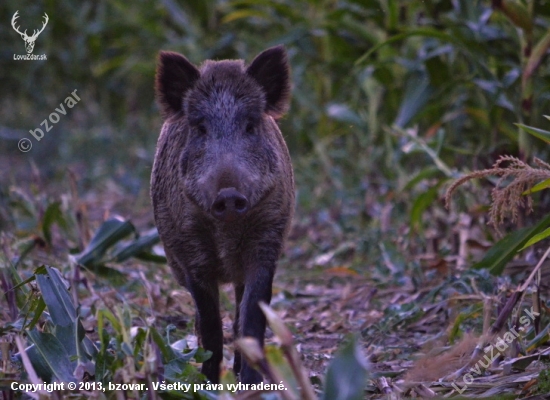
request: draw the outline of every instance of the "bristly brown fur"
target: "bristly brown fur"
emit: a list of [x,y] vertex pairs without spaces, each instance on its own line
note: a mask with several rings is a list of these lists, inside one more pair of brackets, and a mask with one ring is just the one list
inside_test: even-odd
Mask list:
[[[235,287],[236,307],[234,337],[252,336],[263,346],[266,323],[265,318],[259,307],[259,302],[270,303],[276,265],[291,224],[295,199],[294,181],[291,160],[284,139],[274,118],[280,117],[288,108],[290,85],[289,68],[285,51],[281,46],[261,52],[247,68],[243,60],[206,61],[197,68],[180,54],[161,51],[156,79],[157,99],[166,118],[158,141],[151,179],[151,195],[156,225],[171,269],[178,282],[190,291],[196,306],[196,326],[201,346],[212,352],[212,357],[202,364],[202,372],[212,382],[218,383],[223,351],[223,334],[219,300],[219,283],[233,283]],[[242,383],[260,383],[262,376],[235,352],[234,370]]]
[[156,96],[164,118],[175,116],[182,111],[183,95],[193,86],[200,76],[199,70],[182,55],[174,52],[165,51],[161,51],[158,58],[155,85]]
[[255,78],[264,89],[266,93],[266,101],[268,106],[266,112],[276,119],[280,118],[288,110],[290,93],[290,74],[287,56],[283,46],[279,45],[263,52],[254,59],[247,69],[247,74]]

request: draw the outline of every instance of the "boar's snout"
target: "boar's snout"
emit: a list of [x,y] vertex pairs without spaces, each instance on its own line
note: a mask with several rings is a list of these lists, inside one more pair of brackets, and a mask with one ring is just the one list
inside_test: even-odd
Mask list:
[[249,211],[249,203],[248,199],[234,188],[225,188],[220,190],[216,198],[212,204],[210,211],[213,216],[223,222],[232,222],[244,216]]

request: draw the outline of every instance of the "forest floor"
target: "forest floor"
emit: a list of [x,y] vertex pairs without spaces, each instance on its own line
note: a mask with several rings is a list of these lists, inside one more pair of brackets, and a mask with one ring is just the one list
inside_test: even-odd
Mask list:
[[[392,393],[401,397],[430,397],[463,393],[468,396],[539,398],[541,383],[537,378],[550,358],[550,349],[547,344],[548,326],[536,326],[537,338],[532,328],[541,321],[529,321],[523,334],[502,352],[494,352],[486,366],[480,369],[479,360],[499,343],[499,339],[512,325],[502,323],[495,335],[488,337],[487,333],[502,313],[506,302],[517,290],[517,283],[533,269],[533,262],[518,260],[508,267],[505,278],[495,278],[484,272],[470,269],[472,259],[479,258],[489,246],[479,225],[466,215],[457,216],[449,237],[435,230],[421,247],[408,232],[381,227],[370,233],[361,232],[361,225],[343,223],[349,216],[343,206],[307,213],[299,209],[274,281],[272,306],[294,334],[295,343],[313,382],[320,384],[330,361],[341,344],[352,334],[360,338],[369,367],[368,398],[376,398]],[[170,333],[176,338],[186,337],[190,345],[196,341],[193,328],[194,310],[192,298],[185,289],[177,285],[166,265],[131,259],[111,266],[129,278],[121,285],[83,270],[78,297],[82,310],[111,308],[122,302],[131,306],[136,326],[151,322],[162,332],[170,323],[177,328]],[[104,220],[114,215],[130,220],[141,233],[154,227],[147,190],[131,195],[111,180],[80,194],[66,181],[55,188],[40,182],[39,173],[24,187],[10,184],[10,201],[3,201],[4,212],[17,214],[15,198],[25,197],[39,209],[40,197],[58,199],[68,204],[67,211],[78,214],[82,242],[86,243]],[[36,247],[25,264],[27,274],[32,273],[32,268],[45,263],[62,269],[68,264],[69,250],[79,244],[66,238],[58,227],[52,227],[52,246]],[[234,308],[231,286],[220,291],[225,339],[225,367],[230,369],[233,355],[232,330]],[[533,294],[525,292],[518,298],[516,312],[509,310],[505,320],[518,321],[523,310],[532,308]],[[25,233],[20,231],[3,233],[2,244],[8,258],[15,257],[18,237]],[[93,332],[97,325],[93,312],[87,312],[82,322],[88,332]],[[364,204],[365,209],[380,209],[380,218],[392,212],[391,207],[381,204]],[[542,282],[549,278],[550,269],[548,265],[543,268]],[[5,309],[1,315],[3,325],[9,318]],[[268,330],[267,343],[276,342]],[[155,251],[161,252],[161,244],[156,244]],[[32,199],[33,194],[42,191],[39,197]]]

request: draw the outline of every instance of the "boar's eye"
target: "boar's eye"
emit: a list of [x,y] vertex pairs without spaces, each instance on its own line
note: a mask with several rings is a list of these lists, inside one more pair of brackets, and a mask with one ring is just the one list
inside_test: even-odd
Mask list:
[[249,121],[248,120],[246,127],[246,133],[249,134],[253,134],[254,132],[254,126],[253,122]]
[[199,123],[196,128],[200,135],[206,135],[207,131],[206,127],[203,123]]

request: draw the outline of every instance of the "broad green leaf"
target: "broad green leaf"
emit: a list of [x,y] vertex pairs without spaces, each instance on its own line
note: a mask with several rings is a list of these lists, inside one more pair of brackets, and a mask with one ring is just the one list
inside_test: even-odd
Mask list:
[[200,347],[199,346],[193,354],[193,358],[194,358],[196,362],[202,363],[210,359],[213,353],[209,350],[205,350],[204,348]]
[[298,388],[299,386],[296,378],[293,373],[292,368],[290,367],[288,359],[284,357],[283,351],[279,348],[275,346],[266,346],[265,353],[266,358],[271,369],[275,372],[275,376],[281,379],[286,389],[291,392],[291,396],[295,398],[299,398],[299,392]]
[[51,267],[45,266],[45,273],[36,273],[36,279],[41,292],[51,317],[52,321],[55,325],[67,326],[73,323],[76,319],[76,310],[68,290],[58,270]]
[[398,114],[394,122],[394,124],[401,128],[405,127],[422,109],[427,103],[433,91],[433,89],[430,84],[429,77],[424,74],[414,74],[408,79],[403,98],[399,108]]
[[420,28],[416,29],[413,29],[401,34],[396,35],[376,45],[360,57],[355,63],[356,66],[364,63],[371,55],[382,47],[402,40],[411,37],[418,36],[434,38],[438,39],[444,42],[452,43],[461,46],[464,50],[468,50],[463,43],[454,36],[432,28]]
[[113,357],[108,350],[109,335],[106,329],[97,329],[100,337],[101,347],[97,354],[96,361],[96,367],[95,372],[96,378],[96,382],[102,382],[107,377],[109,365],[112,365],[111,360]]
[[399,18],[400,6],[396,0],[390,0],[386,2],[388,9],[386,10],[387,18],[387,25],[386,29],[390,31],[397,29],[399,22]]
[[67,229],[67,224],[62,212],[60,202],[54,202],[49,205],[46,210],[42,222],[42,229],[45,240],[51,245],[51,227],[55,222],[64,229]]
[[374,33],[363,21],[359,21],[353,18],[348,14],[346,13],[340,21],[339,20],[338,26],[352,32],[357,35],[363,40],[371,44],[378,42],[378,38],[375,31]]
[[[43,356],[38,350],[35,344],[33,344],[25,349],[30,361],[38,376],[46,382],[51,382],[54,375],[52,369],[46,361]],[[20,354],[16,354],[15,357],[20,360]]]
[[114,286],[120,286],[126,284],[128,280],[125,274],[114,268],[108,267],[104,265],[98,264],[89,269],[96,275],[104,278],[109,280],[110,283]]
[[[23,281],[22,281],[13,287],[13,289],[18,289],[21,287],[22,287],[28,283],[33,281],[37,278],[36,277],[34,273],[33,275]],[[44,268],[45,267],[40,267],[36,269],[39,270],[40,268]]]
[[540,346],[541,346],[548,341],[548,335],[550,331],[550,324],[547,324],[545,328],[543,329],[529,342],[524,347],[528,353],[529,353],[536,348]]
[[332,103],[326,106],[326,112],[329,117],[335,120],[359,126],[363,126],[363,121],[356,112],[352,110],[349,106],[345,104],[336,103]]
[[[19,251],[20,256],[16,258],[16,262],[13,265],[14,272],[19,265],[26,257],[36,246],[39,242],[36,237],[32,236],[32,237],[24,239],[24,240],[18,243]],[[14,274],[14,278],[18,281],[21,280],[17,274]]]
[[123,244],[112,253],[111,261],[116,262],[121,262],[131,257],[135,256],[144,252],[160,241],[159,235],[157,230],[155,228],[154,232],[144,235],[133,241],[129,243]]
[[450,331],[449,336],[449,341],[451,344],[455,343],[458,338],[462,337],[463,331],[460,329],[464,321],[471,321],[473,316],[477,313],[483,312],[482,306],[476,306],[472,311],[468,312],[461,312],[456,318]]
[[550,226],[550,214],[548,214],[534,226],[521,229],[511,233],[492,246],[487,252],[482,260],[472,266],[475,269],[487,268],[494,275],[500,275],[509,261],[513,259],[517,252],[522,249],[529,240]]
[[126,342],[122,342],[121,346],[121,350],[128,356],[132,358],[134,353],[131,346]]
[[520,250],[520,251],[525,249],[546,238],[550,236],[550,228],[548,228],[542,232],[539,233],[532,237]]
[[134,227],[129,221],[125,221],[117,217],[105,221],[96,233],[84,251],[76,257],[77,262],[88,267],[101,264],[101,260],[107,249],[122,239],[135,231]]
[[499,2],[498,1],[499,7],[510,20],[518,27],[528,32],[531,32],[533,28],[533,22],[526,7],[522,4],[516,0],[503,0]]
[[85,331],[78,317],[73,323],[67,326],[55,326],[55,335],[60,341],[66,350],[67,354],[71,357],[76,356],[77,360],[81,362],[87,361],[89,355],[84,346],[83,345],[83,341],[85,338]]
[[354,336],[341,348],[336,356],[331,362],[328,367],[325,384],[325,388],[322,396],[322,400],[361,400],[365,398],[364,390],[366,382],[367,372],[366,361],[363,356],[360,341]]
[[86,336],[85,336],[82,341],[82,348],[86,355],[88,355],[91,360],[95,359],[98,355],[99,351],[97,345],[96,347],[96,343]]
[[232,370],[226,370],[221,373],[220,380],[220,382],[223,386],[223,393],[229,393],[229,385],[232,385],[237,384],[236,376]]
[[222,19],[222,23],[228,23],[240,19],[246,18],[246,19],[255,17],[264,19],[269,21],[269,15],[264,12],[258,10],[250,9],[246,9],[242,10],[238,10],[226,15]]
[[32,329],[38,321],[46,307],[43,297],[39,296],[37,296],[31,305],[31,310],[34,314],[32,320],[28,322],[28,323],[25,327],[25,329]]
[[411,212],[410,222],[412,228],[416,229],[420,228],[422,220],[422,216],[425,210],[429,207],[434,204],[437,199],[438,193],[438,189],[439,185],[437,185],[420,194],[415,200],[412,207]]
[[518,123],[514,124],[519,127],[528,133],[548,143],[550,143],[550,131],[548,131]]
[[[164,374],[165,378],[169,381],[188,381],[189,375],[193,376],[193,372],[198,375],[198,371],[188,363],[178,359],[174,359],[164,364]],[[184,398],[193,398],[191,397],[181,397]],[[196,379],[197,382],[202,379]],[[169,393],[175,393],[174,391]]]
[[450,330],[449,335],[449,341],[452,345],[453,344],[457,338],[461,336],[462,331],[460,329],[461,326],[464,321],[471,317],[471,313],[467,313],[461,312],[455,319],[453,325]]
[[523,192],[522,195],[528,195],[545,189],[550,188],[550,178],[549,178],[535,185],[531,188]]
[[546,34],[539,40],[532,50],[527,62],[524,72],[525,76],[529,77],[533,75],[538,67],[540,66],[542,61],[546,55],[550,47],[550,30],[547,30]]
[[[55,377],[57,381],[68,382],[72,382],[76,380],[72,372],[74,369],[74,363],[70,361],[69,355],[67,354],[65,349],[58,339],[53,334],[41,332],[34,329],[27,332],[28,337],[35,345],[27,351],[32,364],[37,370],[37,372],[48,373],[51,377]],[[41,375],[46,380],[46,376]]]
[[441,170],[435,166],[429,166],[424,168],[408,181],[405,185],[402,190],[404,192],[408,191],[413,188],[419,183],[424,180],[436,177],[442,177]]
[[133,356],[135,359],[139,359],[140,353],[143,349],[144,344],[147,339],[148,335],[147,330],[141,327],[137,327],[137,332],[135,335],[133,339],[134,351]]
[[150,252],[141,252],[137,254],[136,253],[135,258],[136,258],[143,261],[154,262],[154,263],[165,264],[167,263],[167,260],[165,256],[157,254],[154,254]]
[[167,363],[172,360],[177,359],[176,352],[172,348],[172,347],[165,342],[162,337],[155,328],[149,327],[150,332],[152,340],[156,343],[161,353],[162,357],[162,362]]
[[[105,320],[108,320],[111,324],[112,328],[115,332],[116,335],[122,335],[122,327],[119,320],[116,317],[110,310],[105,308],[98,311],[97,313],[98,327],[98,331],[102,332],[101,331],[105,325]],[[103,343],[102,341],[102,345],[106,345],[109,343]]]
[[[429,75],[431,84],[435,87],[441,87],[442,85],[446,85],[452,82],[452,77],[449,70],[448,65],[442,61],[442,58],[438,56],[428,58],[425,62],[426,69]],[[446,45],[441,49],[446,49],[446,47],[451,47],[450,45]]]

